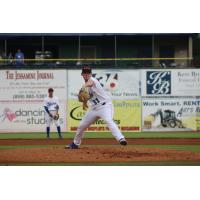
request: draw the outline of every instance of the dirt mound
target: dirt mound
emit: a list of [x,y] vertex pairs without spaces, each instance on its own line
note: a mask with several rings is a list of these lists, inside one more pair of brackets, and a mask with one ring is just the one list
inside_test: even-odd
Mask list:
[[1,150],[0,157],[0,164],[25,163],[117,163],[126,162],[149,161],[200,161],[200,153],[180,151],[170,150],[166,150],[147,148],[135,147],[131,146],[127,147],[116,146],[106,146],[96,147],[90,146],[92,147],[83,147],[79,149],[75,150],[65,149],[63,147],[35,148],[31,148],[9,149]]

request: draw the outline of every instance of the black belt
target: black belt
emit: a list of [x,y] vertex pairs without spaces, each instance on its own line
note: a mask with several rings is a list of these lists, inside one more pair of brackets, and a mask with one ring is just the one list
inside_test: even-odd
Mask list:
[[106,105],[106,102],[105,102],[100,105]]

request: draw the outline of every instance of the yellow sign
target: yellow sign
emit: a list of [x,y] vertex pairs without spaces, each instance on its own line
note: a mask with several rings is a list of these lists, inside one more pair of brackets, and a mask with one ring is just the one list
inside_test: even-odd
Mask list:
[[[141,131],[141,101],[139,100],[114,100],[113,102],[115,111],[114,116],[114,120],[117,125],[122,132],[137,132]],[[76,131],[79,124],[81,120],[85,114],[85,112],[82,108],[82,104],[80,103],[76,100],[68,100],[68,104],[67,125],[67,131],[74,132]],[[104,132],[108,132],[109,130],[105,122],[101,119],[99,119],[93,124],[89,127],[88,127],[86,131],[89,132],[98,132],[96,131]]]
[[196,130],[199,131],[200,131],[200,107],[197,107],[196,110]]

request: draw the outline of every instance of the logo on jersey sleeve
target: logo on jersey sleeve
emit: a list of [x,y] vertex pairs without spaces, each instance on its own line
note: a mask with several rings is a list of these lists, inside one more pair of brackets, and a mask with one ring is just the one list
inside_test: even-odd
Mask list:
[[147,71],[146,78],[146,80],[147,94],[154,95],[158,94],[161,95],[171,94],[171,72],[169,71]]
[[49,107],[55,105],[57,105],[56,102],[48,102],[47,105]]

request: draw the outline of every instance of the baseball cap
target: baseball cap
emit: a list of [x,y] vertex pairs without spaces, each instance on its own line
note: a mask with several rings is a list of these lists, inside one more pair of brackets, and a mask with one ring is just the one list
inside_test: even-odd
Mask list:
[[49,92],[53,92],[54,91],[53,88],[49,88],[48,91]]
[[82,69],[82,73],[91,74],[92,72],[91,68],[88,66],[84,66]]

